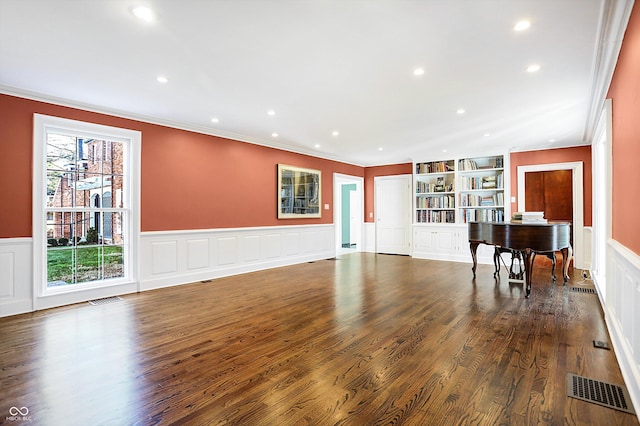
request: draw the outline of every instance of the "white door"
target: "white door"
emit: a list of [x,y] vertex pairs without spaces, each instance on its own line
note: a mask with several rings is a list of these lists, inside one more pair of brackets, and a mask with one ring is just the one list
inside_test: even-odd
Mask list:
[[376,253],[400,254],[409,255],[410,251],[411,199],[411,175],[375,177],[375,195]]

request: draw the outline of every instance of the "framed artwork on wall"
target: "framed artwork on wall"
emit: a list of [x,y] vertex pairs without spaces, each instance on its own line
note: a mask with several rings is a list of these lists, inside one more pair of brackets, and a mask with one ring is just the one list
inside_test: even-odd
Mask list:
[[277,193],[278,219],[303,218],[321,218],[321,171],[280,164],[277,164]]

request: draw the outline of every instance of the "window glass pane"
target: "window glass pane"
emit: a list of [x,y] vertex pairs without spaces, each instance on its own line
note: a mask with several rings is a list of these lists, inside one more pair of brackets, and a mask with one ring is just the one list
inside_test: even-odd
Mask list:
[[49,246],[47,249],[47,287],[56,287],[63,286],[75,283],[75,248],[71,247],[55,247]]
[[69,166],[75,165],[77,158],[77,139],[74,137],[52,133],[47,133],[47,147],[46,151],[47,165],[47,169],[65,170],[69,170]]
[[102,279],[103,251],[103,247],[99,245],[81,245],[74,249],[76,252],[76,282],[80,283],[96,281]]
[[52,170],[47,172],[46,203],[47,207],[71,207],[72,193],[73,189],[69,185],[66,177],[66,173],[62,171]]
[[45,196],[47,251],[47,288],[124,277],[124,263],[125,241],[123,233],[127,212],[115,212],[110,209],[125,208],[126,195],[124,186],[123,163],[126,143],[97,139],[88,139],[50,132],[46,133],[46,192]]
[[57,247],[60,243],[60,238],[65,238],[70,241],[74,231],[74,216],[72,213],[68,212],[53,211],[47,220],[47,228],[48,246],[52,246]]
[[124,228],[125,230],[125,218],[126,216],[122,213],[118,212],[113,214],[112,219],[112,226],[113,244],[123,244],[125,241]]
[[104,279],[124,277],[124,245],[104,245]]

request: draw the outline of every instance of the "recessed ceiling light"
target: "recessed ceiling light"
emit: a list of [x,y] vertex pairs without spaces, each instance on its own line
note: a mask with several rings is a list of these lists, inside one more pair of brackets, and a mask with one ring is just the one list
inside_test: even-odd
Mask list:
[[490,133],[484,133],[483,137],[484,136],[485,137],[489,137],[490,135]]
[[149,8],[142,6],[133,9],[132,12],[137,18],[146,22],[149,22],[153,20],[153,12]]
[[529,28],[531,24],[530,23],[528,20],[521,20],[514,25],[513,29],[516,31],[521,31],[525,30]]
[[532,64],[527,68],[527,72],[531,73],[536,72],[539,70],[540,70],[540,66],[537,64]]
[[163,83],[167,83],[168,81],[167,77],[163,76],[158,76],[157,79],[158,82]]
[[316,144],[313,146],[317,149],[321,147],[321,145],[320,144]]
[[271,109],[267,111],[267,113],[269,116],[273,116],[275,115],[275,111]]
[[414,69],[413,73],[415,76],[419,76],[423,75],[425,71],[424,70],[423,68],[417,68],[415,69]]
[[555,139],[549,139],[549,142],[552,143],[556,141]]
[[442,149],[442,152],[445,153],[449,150],[446,149]]
[[378,150],[379,151],[383,151],[383,147],[379,147]]
[[460,115],[461,115],[465,113],[465,110],[461,108],[457,110],[456,113]]
[[276,132],[272,133],[271,135],[273,138],[277,138],[278,137],[278,133],[274,133]]
[[332,137],[333,136],[335,137],[339,135],[339,132],[337,131],[333,131],[332,133]]

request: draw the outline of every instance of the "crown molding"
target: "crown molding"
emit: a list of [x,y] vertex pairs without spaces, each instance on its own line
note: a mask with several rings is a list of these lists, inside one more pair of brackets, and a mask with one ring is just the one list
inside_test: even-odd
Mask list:
[[591,98],[586,125],[583,136],[583,140],[590,144],[593,138],[612,79],[628,22],[635,0],[603,0],[601,9],[599,26],[596,41],[594,57],[591,73],[592,77]]

